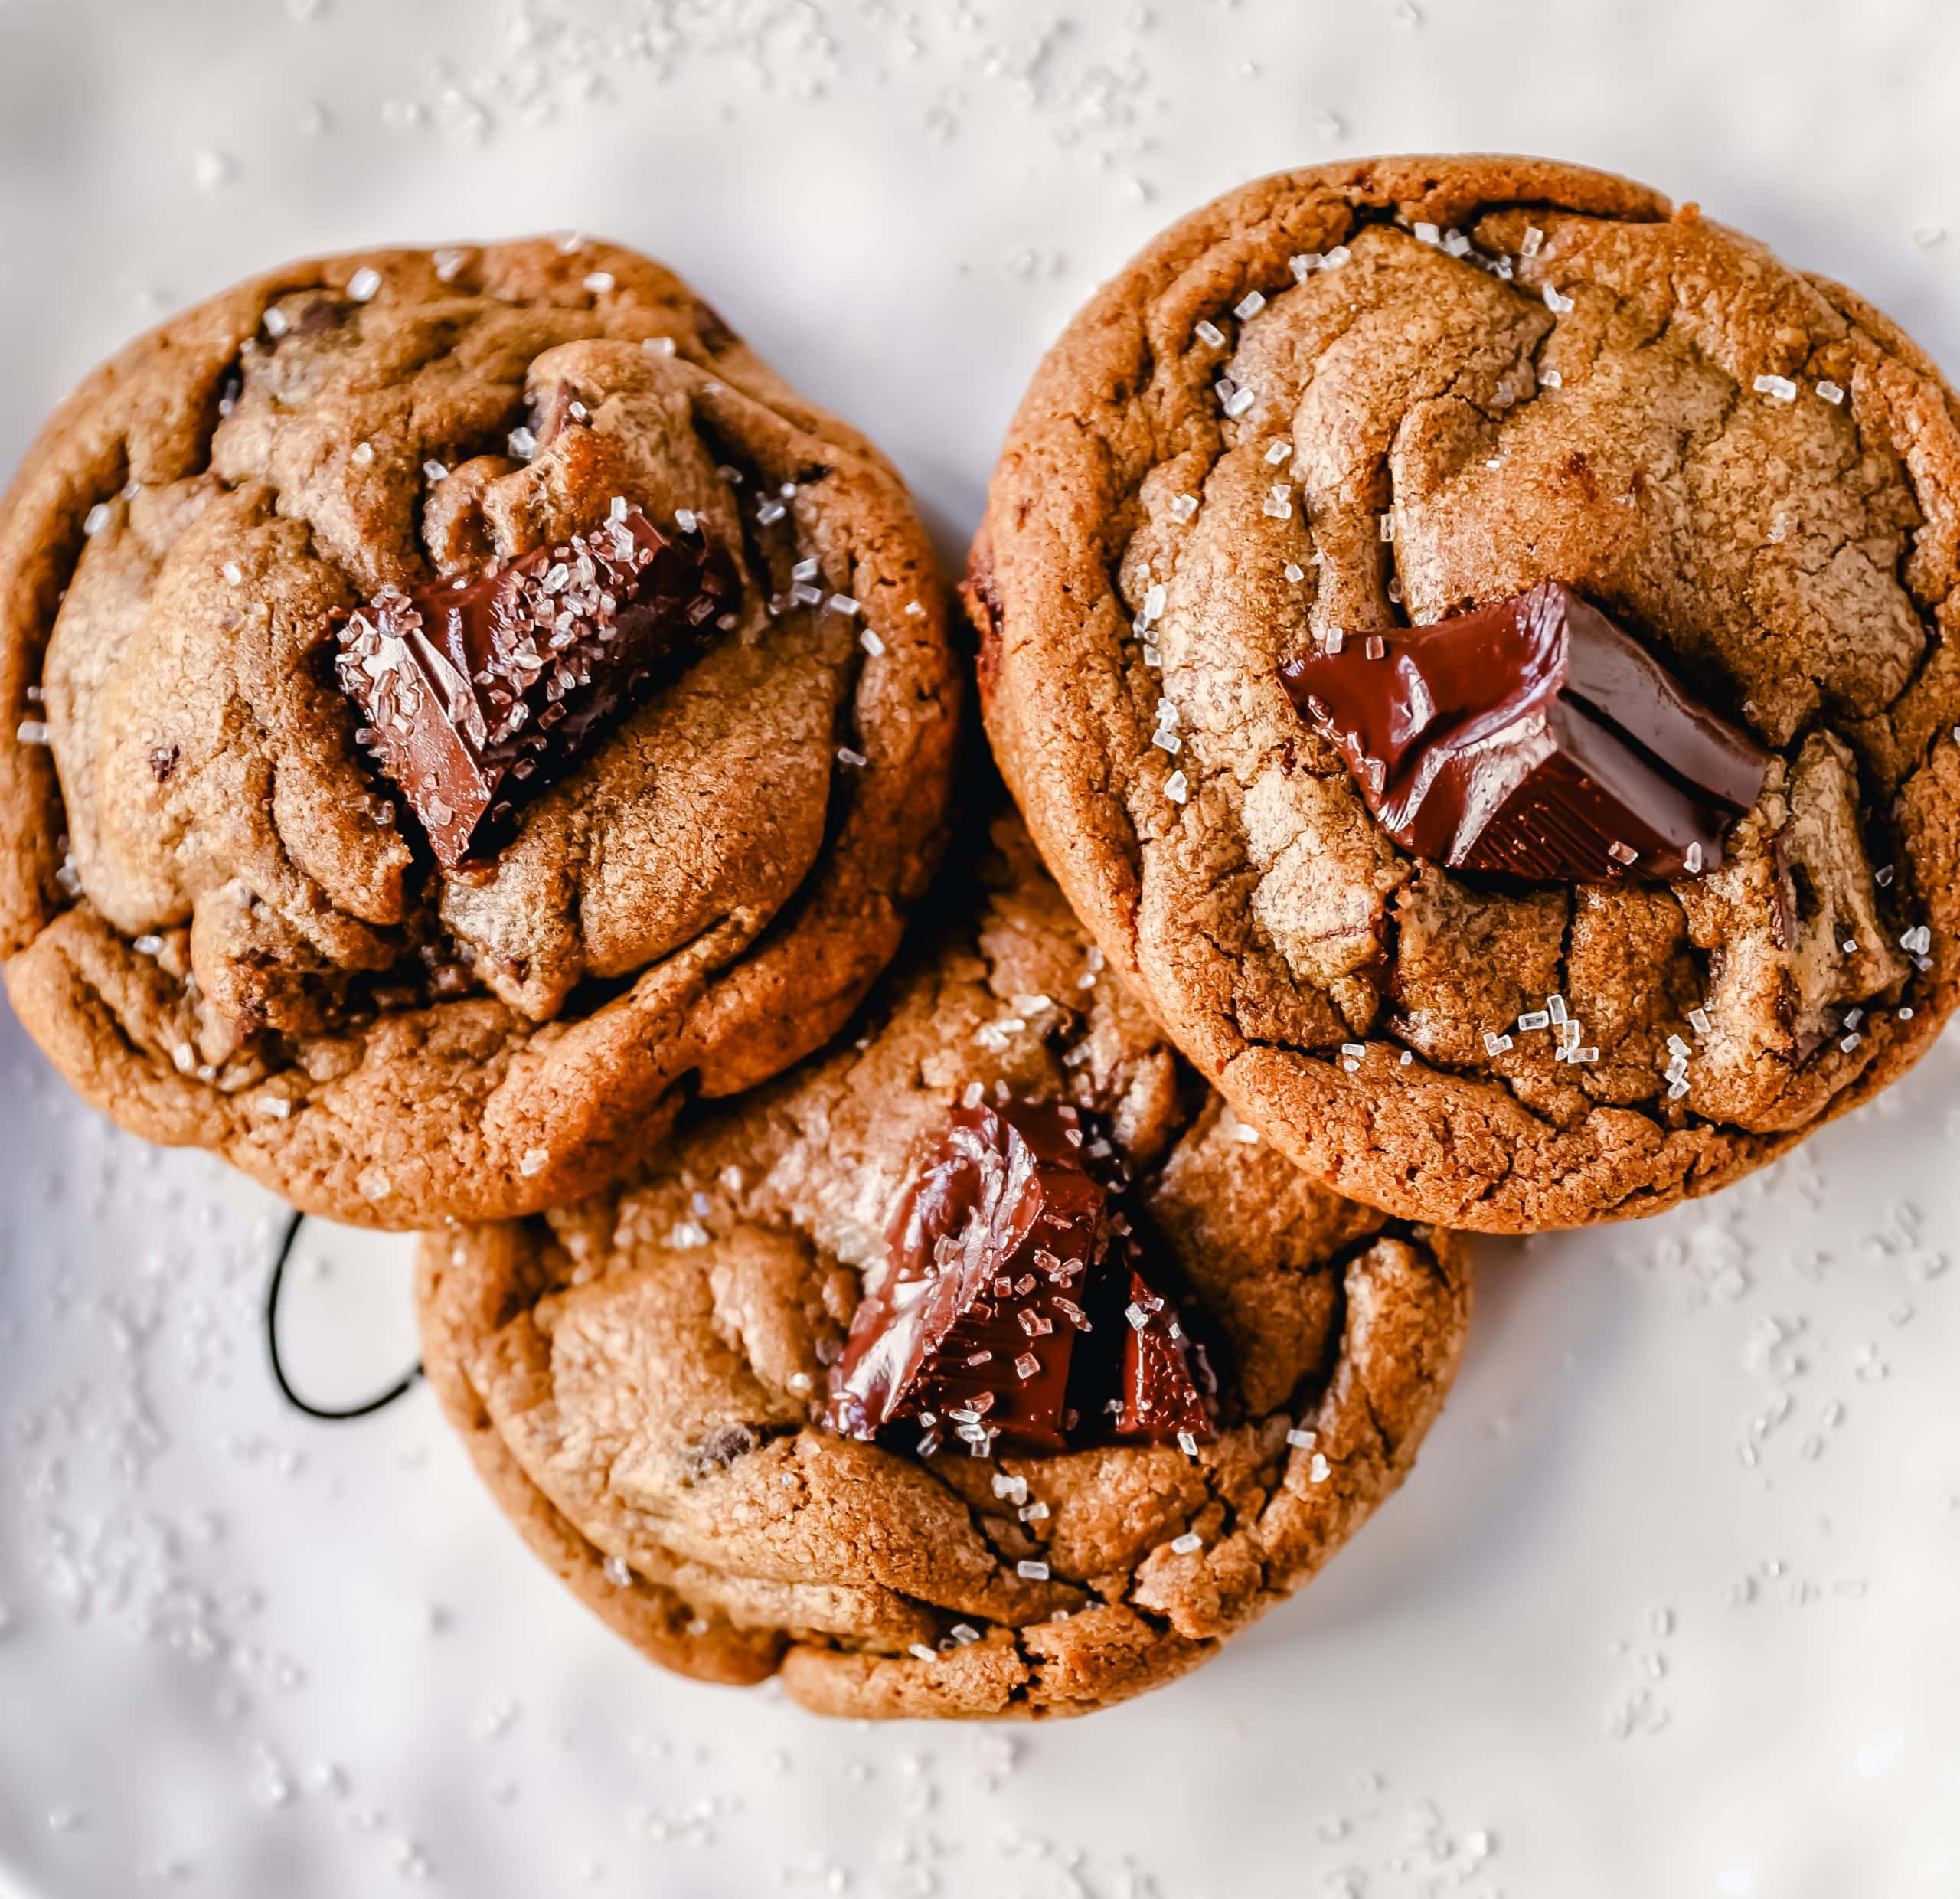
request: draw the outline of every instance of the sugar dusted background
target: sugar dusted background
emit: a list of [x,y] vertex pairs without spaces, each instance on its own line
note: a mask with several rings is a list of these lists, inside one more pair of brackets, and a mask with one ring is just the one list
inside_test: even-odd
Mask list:
[[[416,1885],[464,1895],[848,1894],[1214,1899],[1283,1895],[1919,1899],[1960,1894],[1960,1274],[1946,1270],[1960,1200],[1960,1044],[1952,1040],[1873,1110],[1722,1200],[1633,1229],[1482,1248],[1481,1319],[1457,1397],[1406,1490],[1318,1585],[1187,1683],[1090,1723],[1035,1731],[822,1728],[769,1696],[704,1691],[645,1669],[567,1600],[494,1515],[423,1393],[365,1426],[311,1427],[272,1397],[256,1325],[276,1209],[208,1161],[148,1152],[84,1114],[0,1016],[0,1894],[347,1894]],[[681,268],[794,383],[867,428],[900,461],[956,560],[1009,410],[1044,345],[1092,286],[1171,216],[1259,170],[1378,149],[1539,149],[1632,172],[1860,287],[1960,370],[1960,13],[1936,0],[1261,0],[885,6],[873,0],[295,1],[0,0],[0,467],[79,374],[136,328],[279,257],[361,244],[580,227],[644,246]],[[402,1244],[312,1235],[290,1307],[296,1374],[325,1394],[384,1383],[412,1353]]]

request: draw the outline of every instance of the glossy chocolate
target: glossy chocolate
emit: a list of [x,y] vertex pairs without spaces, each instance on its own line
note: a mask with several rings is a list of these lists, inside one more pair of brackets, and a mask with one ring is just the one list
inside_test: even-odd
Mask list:
[[1185,1335],[1178,1314],[1137,1272],[1131,1271],[1124,1289],[1129,1295],[1122,1316],[1124,1345],[1116,1396],[1118,1408],[1109,1414],[1109,1433],[1119,1441],[1163,1443],[1188,1437],[1203,1441],[1211,1435],[1210,1410],[1197,1374],[1204,1356]]
[[730,584],[697,533],[670,538],[637,510],[616,501],[612,516],[591,533],[489,568],[476,578],[416,590],[386,589],[340,627],[339,678],[366,720],[358,736],[420,818],[439,863],[453,869],[485,854],[518,800],[547,783],[576,757],[598,726],[644,690],[655,661],[724,612]]
[[[1088,1168],[1089,1134],[1077,1110],[1067,1106],[1019,1103],[955,1109],[942,1140],[902,1196],[888,1234],[887,1258],[867,1287],[830,1381],[829,1422],[842,1433],[869,1440],[906,1423],[924,1453],[963,1443],[975,1454],[1054,1453],[1089,1438],[1171,1442],[1181,1430],[1202,1440],[1213,1433],[1174,1314],[1129,1263],[1135,1244],[1110,1185]],[[1148,1312],[1148,1337],[1125,1324],[1117,1286]],[[1105,1334],[1101,1352],[1081,1355],[1076,1344],[1093,1331]],[[1116,1347],[1119,1325],[1129,1342]]]
[[1658,879],[1715,867],[1726,829],[1759,796],[1769,756],[1745,734],[1693,700],[1638,642],[1570,588],[1554,580],[1505,601],[1428,626],[1349,636],[1285,662],[1282,678],[1295,705],[1341,751],[1372,811],[1405,849],[1446,866],[1548,880],[1607,881],[1629,874]]

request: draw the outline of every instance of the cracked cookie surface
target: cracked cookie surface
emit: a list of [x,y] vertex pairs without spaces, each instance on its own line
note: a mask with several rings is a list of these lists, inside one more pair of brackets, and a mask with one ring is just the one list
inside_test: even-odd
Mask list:
[[[150,1139],[214,1148],[307,1211],[391,1227],[520,1213],[586,1193],[616,1175],[688,1081],[715,1095],[771,1077],[835,1032],[890,955],[938,853],[957,722],[958,684],[931,548],[897,476],[862,436],[791,392],[671,272],[626,250],[577,239],[302,262],[241,286],[168,322],[96,371],[48,425],[0,512],[0,946],[10,999],[34,1038],[90,1101]],[[701,544],[731,581],[726,612],[520,809],[500,850],[451,871],[433,860],[407,799],[378,771],[333,665],[337,627],[385,590],[441,587],[599,529],[627,504]]]
[[[652,1659],[697,1677],[744,1683],[778,1672],[795,1698],[820,1711],[856,1716],[1041,1716],[1086,1711],[1174,1677],[1311,1575],[1401,1480],[1454,1375],[1470,1305],[1468,1261],[1449,1235],[1400,1224],[1317,1187],[1197,1084],[1080,932],[1017,824],[1000,825],[980,917],[953,926],[887,980],[858,1041],[740,1102],[704,1110],[651,1157],[637,1183],[563,1211],[427,1237],[418,1267],[419,1306],[428,1375],[498,1502],[579,1597]],[[1140,1202],[1189,1297],[1225,1345],[1218,1437],[1199,1448],[1112,1446],[1041,1456],[913,1456],[839,1435],[816,1420],[865,1270],[882,1256],[892,1204],[972,1084],[1093,1110],[1138,1177]]]
[[[1038,371],[1008,436],[968,578],[989,736],[1037,843],[1076,910],[1202,1073],[1296,1162],[1335,1188],[1405,1216],[1494,1231],[1529,1231],[1647,1212],[1735,1178],[1882,1087],[1927,1047],[1954,1005],[1960,795],[1960,409],[1932,364],[1894,325],[1845,289],[1786,268],[1760,246],[1625,181],[1543,161],[1469,158],[1387,159],[1278,175],[1232,193],[1171,228],[1090,302]],[[1377,824],[1337,753],[1287,702],[1278,668],[1317,640],[1434,621],[1559,579],[1601,603],[1704,700],[1773,752],[1760,799],[1730,832],[1720,868],[1668,881],[1520,886],[1416,861]]]

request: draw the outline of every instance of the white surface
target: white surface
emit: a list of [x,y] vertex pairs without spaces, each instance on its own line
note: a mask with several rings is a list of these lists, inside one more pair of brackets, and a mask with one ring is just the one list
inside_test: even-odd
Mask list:
[[[83,1114],[0,1015],[0,1891],[54,1899],[164,1889],[286,1899],[391,1891],[400,1879],[477,1899],[592,1890],[698,1899],[768,1891],[1262,1899],[1264,1894],[1874,1899],[1960,1894],[1960,1283],[1944,1252],[1960,1203],[1955,1039],[1878,1107],[1721,1201],[1634,1229],[1483,1250],[1485,1295],[1467,1374],[1411,1485],[1320,1583],[1187,1682],[1090,1723],[1026,1732],[822,1727],[769,1695],[705,1691],[645,1668],[568,1600],[492,1513],[426,1393],[365,1426],[311,1427],[273,1397],[255,1329],[273,1204],[201,1157],[149,1153]],[[1396,149],[1538,149],[1630,170],[1856,283],[1960,368],[1960,158],[1951,129],[1960,15],[1939,0],[1266,0],[890,7],[863,0],[540,5],[527,47],[505,4],[0,2],[0,466],[86,367],[152,318],[285,255],[364,243],[585,226],[647,247],[682,270],[798,385],[870,430],[914,481],[951,555],[970,531],[1006,416],[1044,345],[1089,288],[1170,216],[1255,172],[1318,157]],[[295,1285],[296,1371],[324,1393],[386,1381],[411,1351],[400,1243],[328,1239],[335,1270]]]

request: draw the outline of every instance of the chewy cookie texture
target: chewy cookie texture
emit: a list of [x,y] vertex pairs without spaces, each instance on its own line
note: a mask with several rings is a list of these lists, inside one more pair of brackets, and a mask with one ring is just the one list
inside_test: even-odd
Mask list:
[[1650,1211],[1737,1177],[1886,1084],[1928,1046],[1953,1006],[1960,891],[1960,410],[1934,367],[1897,328],[1847,289],[1786,267],[1761,246],[1626,181],[1537,160],[1387,159],[1276,175],[1233,192],[1167,231],[1091,302],[1042,364],[1010,432],[969,571],[988,731],[1038,845],[1082,918],[1198,1069],[1296,1162],[1334,1187],[1407,1217],[1502,1231],[1571,1225]]
[[835,1033],[891,953],[938,852],[956,722],[958,688],[931,552],[898,478],[861,436],[789,391],[670,271],[616,246],[543,240],[304,262],[237,287],[144,337],[93,375],[47,426],[0,510],[0,944],[9,996],[29,1031],[90,1101],[151,1139],[213,1147],[306,1210],[390,1226],[521,1212],[587,1193],[615,1175],[688,1084],[716,1096],[763,1080]]
[[[1078,928],[1017,825],[1001,827],[971,914],[917,947],[869,1007],[858,1039],[743,1100],[702,1110],[651,1154],[635,1182],[566,1210],[425,1238],[417,1283],[428,1375],[488,1487],[535,1550],[589,1606],[649,1657],[692,1675],[741,1683],[778,1673],[799,1701],[835,1714],[1042,1717],[1089,1711],[1176,1676],[1311,1575],[1401,1480],[1455,1374],[1470,1302],[1468,1261],[1447,1234],[1402,1224],[1318,1188],[1197,1085]],[[959,1322],[890,1323],[938,1299]],[[1056,1357],[1076,1292],[1089,1325]],[[875,1378],[866,1355],[896,1336]]]

